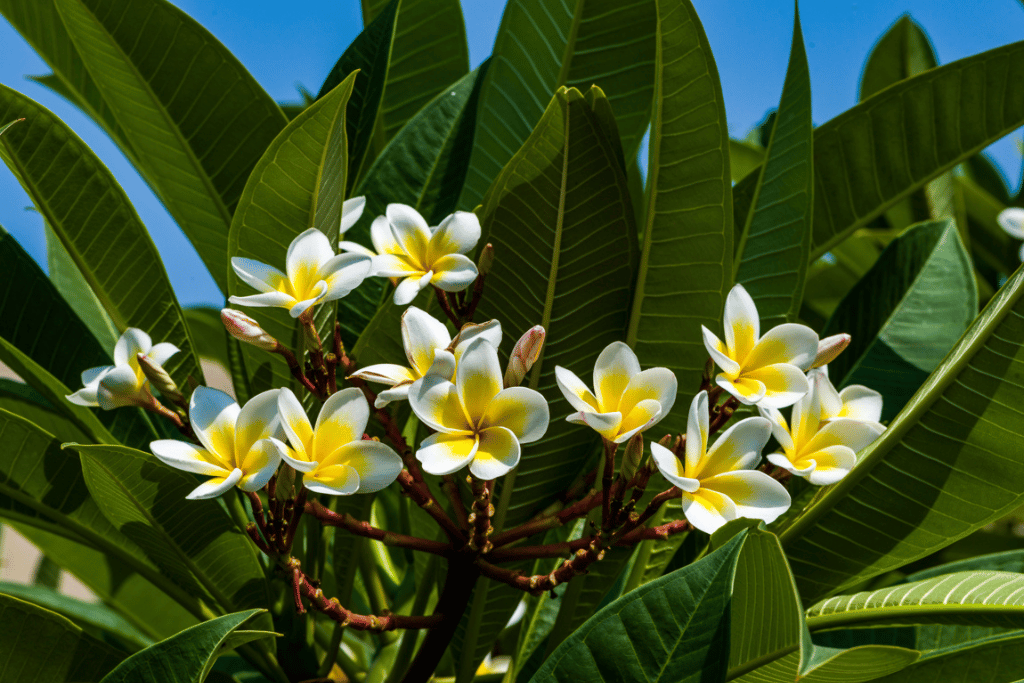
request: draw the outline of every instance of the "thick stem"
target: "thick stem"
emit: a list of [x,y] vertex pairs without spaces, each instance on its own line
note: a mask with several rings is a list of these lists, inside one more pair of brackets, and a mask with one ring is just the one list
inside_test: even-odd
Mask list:
[[539,595],[579,575],[587,573],[589,566],[605,557],[598,537],[589,538],[589,545],[576,551],[571,559],[565,560],[557,569],[546,575],[525,576],[519,570],[509,570],[498,567],[482,559],[477,559],[477,565],[484,576],[532,594]]
[[457,523],[461,528],[469,530],[468,515],[460,493],[457,483],[452,475],[444,475],[441,487],[451,502]]
[[536,518],[511,529],[495,535],[491,539],[493,547],[499,547],[550,529],[556,528],[585,515],[591,510],[602,504],[602,491],[593,491],[579,501],[554,514]]
[[491,519],[494,514],[494,507],[491,503],[491,482],[481,480],[474,477],[469,477],[474,497],[472,508],[472,512],[466,520],[473,525],[473,532],[469,545],[471,549],[486,553],[490,551],[492,547],[489,538],[492,532]]
[[279,343],[277,347],[273,352],[279,354],[285,359],[291,373],[305,388],[319,398],[323,398],[317,388],[303,372],[299,363],[293,352]]
[[644,511],[634,519],[629,519],[613,537],[613,542],[619,542],[626,537],[634,530],[644,525],[650,518],[654,516],[661,507],[667,500],[681,495],[681,490],[674,486],[655,495]]
[[452,550],[451,544],[405,535],[374,527],[367,522],[355,519],[351,514],[339,514],[328,509],[316,501],[305,502],[305,512],[312,515],[323,525],[343,528],[353,534],[380,541],[386,545],[406,548],[443,556],[451,554]]
[[446,315],[455,327],[457,331],[461,326],[461,321],[459,317],[454,311],[448,298],[448,293],[435,286],[434,288],[437,300]]
[[504,547],[495,549],[485,556],[489,562],[497,563],[532,559],[564,557],[581,549],[588,548],[594,540],[594,536],[588,536],[574,541],[562,542],[533,546],[522,546],[511,548]]
[[611,527],[612,521],[611,499],[612,487],[614,475],[614,458],[618,445],[610,440],[604,439],[604,462],[602,470],[602,528],[607,530]]

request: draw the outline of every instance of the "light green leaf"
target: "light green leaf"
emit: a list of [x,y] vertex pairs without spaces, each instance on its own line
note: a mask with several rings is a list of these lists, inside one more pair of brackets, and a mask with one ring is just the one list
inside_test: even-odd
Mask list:
[[61,414],[37,391],[28,385],[4,378],[0,380],[0,408],[26,419],[41,429],[53,435],[61,442],[87,442],[90,438],[68,418]]
[[947,354],[977,314],[977,293],[972,264],[952,222],[947,220],[920,224],[909,229],[889,245],[872,268],[848,293],[822,331],[822,337],[844,332],[852,335],[851,345],[829,366],[830,378],[837,387],[854,384],[863,385],[883,393],[883,422],[891,420]]
[[1024,550],[1013,550],[1004,552],[988,554],[948,563],[913,573],[907,577],[907,581],[917,581],[936,577],[956,572],[964,572],[976,570],[984,570],[1006,572],[1013,572],[1024,574]]
[[123,447],[107,446],[86,446],[70,444],[69,448],[82,455],[82,467],[89,490],[106,517],[126,536],[137,544],[163,573],[183,589],[202,600],[208,595],[225,611],[233,611],[239,607],[263,606],[269,603],[268,585],[252,543],[232,522],[226,511],[214,500],[186,501],[185,497],[197,484],[194,476],[168,467],[149,454]]
[[492,54],[492,61],[482,89],[469,173],[459,203],[460,209],[471,210],[482,202],[489,187],[541,120],[551,93],[564,86],[586,91],[593,84],[605,91],[617,119],[626,158],[634,159],[649,122],[654,64],[655,0],[512,0],[507,3]]
[[[131,158],[186,234],[221,289],[226,290],[228,227],[245,182],[267,145],[287,123],[279,108],[231,53],[192,18],[165,0],[48,0],[39,12],[59,15],[78,54],[66,60],[59,52],[66,49],[67,37],[30,27],[30,11],[19,9],[25,31],[59,77],[93,107],[103,124],[109,119],[98,107],[97,97],[89,89],[93,84],[120,128],[111,137],[127,139]],[[65,72],[64,67],[81,59],[93,83],[83,82],[75,65]],[[52,15],[43,21],[54,24]]]
[[184,316],[196,345],[197,355],[218,363],[226,368],[230,368],[230,363],[227,345],[233,338],[229,336],[220,319],[220,309],[205,307],[197,307],[184,309]]
[[[337,243],[347,170],[345,126],[347,105],[356,77],[354,73],[327,96],[320,99],[295,118],[271,144],[250,177],[234,217],[228,247],[232,256],[253,259],[284,271],[286,251],[295,237],[312,226],[322,230],[332,245]],[[249,388],[254,394],[273,387],[291,386],[295,382],[283,360],[245,343],[241,348],[244,368],[250,380]],[[284,308],[262,308],[257,317],[263,329],[282,343],[301,354],[304,348],[298,325]],[[331,303],[320,305],[315,315],[316,326],[322,340],[332,339],[335,307]],[[248,295],[256,292],[233,272],[229,276],[229,292],[233,295]]]
[[[712,51],[690,0],[658,0],[657,63],[648,166],[646,224],[641,226],[642,252],[627,340],[637,353],[642,367],[663,366],[675,371],[679,384],[678,405],[686,405],[708,356],[699,336],[699,324],[714,325],[721,318],[725,297],[732,284],[733,229],[730,203],[729,140],[721,89]],[[685,431],[686,410],[675,410],[658,425],[659,433]]]
[[[203,680],[231,637],[243,623],[262,611],[256,609],[226,615],[194,626],[129,657],[102,679],[102,683],[195,683]],[[245,641],[245,637],[233,640],[236,644]],[[265,637],[262,632],[256,637]]]
[[995,638],[979,644],[972,643],[967,646],[953,646],[947,649],[924,654],[915,664],[889,677],[875,679],[875,683],[933,683],[938,680],[982,682],[1018,681],[1024,668],[1024,635]]
[[793,37],[789,63],[780,103],[758,183],[754,190],[753,209],[748,213],[746,226],[740,235],[735,262],[735,281],[744,285],[756,304],[763,329],[795,320],[802,302],[810,245],[813,198],[813,135],[810,79],[798,12],[794,19]]
[[0,594],[0,681],[13,683],[23,681],[44,681],[48,683],[79,682],[94,682],[115,667],[124,658],[124,654],[85,633],[71,621],[55,613],[14,597]]
[[765,154],[765,149],[750,142],[742,140],[730,139],[729,144],[730,165],[731,177],[734,183],[741,181],[750,173],[759,169],[764,162]]
[[155,343],[170,342],[182,349],[163,365],[179,386],[186,386],[189,374],[201,381],[202,375],[179,305],[152,240],[121,187],[95,155],[60,119],[33,101],[6,87],[0,85],[0,121],[9,110],[31,118],[0,139],[0,154],[65,248],[119,330],[134,326],[148,333]]
[[48,276],[56,289],[75,311],[88,328],[92,336],[99,344],[101,348],[113,350],[121,332],[116,327],[52,228],[44,224],[47,254]]
[[997,273],[1011,274],[1020,264],[1019,251],[1021,242],[1007,234],[998,223],[997,219],[1000,212],[1008,205],[992,194],[971,178],[958,176],[954,178],[963,197],[971,232],[971,250],[979,269],[989,266]]
[[819,600],[849,585],[898,567],[940,549],[1020,506],[1024,498],[1024,464],[1015,456],[1024,446],[1021,430],[1024,393],[1020,379],[1024,370],[1024,270],[1017,270],[885,432],[859,456],[857,467],[843,480],[827,490],[780,532],[802,596],[808,601]]

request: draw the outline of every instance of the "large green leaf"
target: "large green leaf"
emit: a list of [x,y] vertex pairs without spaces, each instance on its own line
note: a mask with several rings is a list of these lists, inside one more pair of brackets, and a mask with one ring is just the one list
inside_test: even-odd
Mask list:
[[848,585],[899,567],[948,545],[1019,506],[1024,499],[1024,463],[1016,456],[1024,446],[1021,407],[1024,403],[1024,270],[1019,270],[996,295],[959,342],[883,434],[863,452],[851,474],[817,498],[780,533],[804,601],[816,601]]
[[916,663],[888,677],[876,679],[876,683],[933,683],[939,680],[997,683],[1019,681],[1024,669],[1024,635],[994,638],[984,642],[967,646],[955,646],[923,655]]
[[933,50],[927,35],[919,25],[908,15],[902,15],[886,32],[874,46],[866,62],[861,78],[859,90],[859,100],[864,100],[891,85],[907,78],[924,72],[936,66]]
[[[361,243],[371,248],[369,226],[372,218],[384,214],[388,203],[396,202],[411,206],[421,213],[430,225],[438,225],[448,215],[454,212],[468,165],[478,97],[483,76],[487,68],[486,63],[452,85],[426,105],[395,137],[376,160],[353,194],[367,197],[363,220],[345,234],[345,239]],[[351,346],[358,337],[361,345],[372,350],[376,343],[359,337],[378,309],[386,284],[382,278],[369,279],[349,296],[339,301],[339,318],[345,343]],[[398,334],[399,308],[388,324],[394,326],[392,334]],[[369,362],[359,354],[356,359],[364,366]],[[398,362],[394,357],[387,362]]]
[[[685,405],[696,386],[708,355],[700,339],[700,323],[714,326],[721,317],[726,294],[732,285],[733,228],[730,204],[729,141],[721,89],[712,51],[690,0],[658,0],[658,57],[648,165],[646,223],[641,227],[642,251],[627,341],[637,353],[642,366],[666,366],[675,372],[679,382],[679,405]],[[659,424],[659,431],[685,431],[685,410],[675,410]]]
[[24,681],[44,681],[48,683],[79,682],[96,682],[124,659],[124,654],[85,633],[71,621],[55,613],[14,597],[0,594],[0,681],[14,683]]
[[49,226],[45,226],[48,276],[56,289],[75,311],[88,328],[91,334],[103,349],[113,349],[120,335],[119,331],[55,233]]
[[[236,643],[240,642],[237,637],[246,633],[237,629],[261,610],[249,610],[226,615],[194,626],[129,657],[102,679],[102,683],[197,683],[205,679],[216,658],[232,640]],[[267,634],[260,633],[257,637],[263,637]]]
[[189,374],[201,380],[202,374],[178,303],[152,240],[125,194],[108,170],[84,143],[57,117],[36,103],[13,90],[0,85],[0,121],[6,118],[5,112],[14,112],[31,118],[0,138],[0,155],[22,185],[57,236],[119,330],[134,326],[149,333],[155,342],[170,342],[182,349],[163,365],[179,386],[185,386]]
[[[295,237],[312,226],[324,232],[332,245],[337,243],[347,173],[346,108],[356,77],[355,73],[331,92],[298,115],[271,144],[250,177],[234,217],[228,247],[232,255],[256,260],[284,271],[286,251]],[[246,343],[241,349],[252,392],[291,385],[294,381],[284,361]],[[271,335],[300,354],[304,348],[297,323],[285,309],[263,308],[257,314],[261,326]],[[314,318],[321,338],[328,341],[333,335],[334,304],[320,305]],[[229,292],[233,295],[251,295],[254,290],[233,272],[229,276]]]
[[[554,368],[558,364],[588,378],[601,349],[624,336],[634,267],[633,238],[635,230],[621,154],[608,101],[596,86],[585,98],[576,89],[558,91],[533,134],[496,181],[481,211],[485,242],[494,243],[495,263],[488,278],[479,319],[500,318],[505,334],[513,339],[537,323],[547,330],[545,348],[528,379],[529,387],[539,390],[552,405],[553,418],[544,438],[525,447],[518,468],[502,479],[497,489],[496,528],[523,522],[570,484],[595,447],[596,434],[560,420],[559,410],[569,410],[555,381]],[[456,638],[456,653],[462,652],[463,676],[473,672],[518,602],[513,589],[481,581],[476,587],[465,642]]]
[[229,369],[230,365],[228,350],[229,340],[234,340],[228,334],[220,318],[220,309],[205,307],[196,307],[184,309],[184,315],[196,345],[197,354],[201,357],[214,361]]
[[634,159],[649,121],[654,66],[655,0],[512,0],[507,3],[492,54],[492,61],[481,95],[469,173],[459,203],[460,209],[471,210],[482,202],[488,188],[539,123],[551,94],[564,85],[584,91],[594,84],[607,92],[618,123],[626,158]]
[[[76,91],[117,141],[128,140],[130,157],[184,231],[221,289],[226,290],[228,228],[247,177],[268,144],[287,122],[279,108],[231,53],[192,18],[165,0],[47,0],[41,3],[6,0],[19,28],[69,88]],[[92,81],[83,78],[78,62],[84,65]],[[35,12],[25,5],[36,4]]]
[[560,645],[532,679],[531,683],[563,681],[614,681],[635,680],[677,682],[724,680],[729,661],[730,607],[731,588],[745,535],[741,533],[717,551],[698,562],[665,576],[623,596],[600,611]]
[[41,429],[53,435],[61,442],[89,442],[89,437],[69,419],[60,413],[37,391],[28,385],[4,378],[0,380],[0,408],[26,419]]
[[[469,70],[469,59],[465,25],[460,2],[456,0],[403,0],[395,28],[394,42],[381,111],[384,141],[387,142],[432,99],[448,86],[463,77]],[[387,5],[386,0],[363,0],[362,4],[364,25],[368,25]],[[424,63],[429,63],[429,68],[424,68]]]
[[754,191],[753,208],[748,214],[747,222],[736,247],[735,280],[744,286],[753,299],[765,328],[794,320],[799,312],[803,295],[810,243],[813,196],[813,164],[810,78],[798,13],[794,17],[793,38],[788,69],[779,106],[758,184]]
[[140,547],[161,572],[183,589],[203,600],[207,595],[226,612],[242,607],[262,607],[269,603],[268,586],[252,543],[233,523],[225,510],[214,500],[198,501],[186,500],[185,496],[197,485],[195,477],[164,465],[148,454],[125,447],[69,445],[82,456],[82,466],[88,488],[106,517],[127,537]]
[[912,227],[889,245],[870,270],[843,299],[822,331],[822,337],[843,332],[853,335],[850,347],[829,365],[830,377],[836,386],[855,384],[864,385],[883,393],[883,420],[887,422],[893,418],[950,350],[977,314],[977,291],[971,261],[951,221],[937,221]]
[[[892,85],[814,130],[815,198],[811,259],[816,258],[934,178],[1024,124],[1024,93],[1015,85],[1024,74],[1024,43],[1016,43],[945,65]],[[756,177],[753,173],[734,187],[734,207],[737,223],[744,220],[751,203]]]
[[317,97],[321,99],[358,71],[354,87],[350,86],[349,111],[344,121],[348,141],[347,178],[342,191],[351,190],[362,177],[373,158],[371,143],[378,125],[395,37],[396,25],[401,0],[392,0],[387,6],[353,42],[344,52],[327,77]]

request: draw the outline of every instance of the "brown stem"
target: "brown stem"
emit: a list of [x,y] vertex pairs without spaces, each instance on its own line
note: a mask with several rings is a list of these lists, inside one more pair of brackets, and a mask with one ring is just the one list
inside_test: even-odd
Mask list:
[[255,523],[250,523],[246,525],[246,532],[257,547],[262,552],[266,555],[270,556],[275,555],[263,539],[257,526]]
[[461,322],[459,317],[454,311],[449,300],[448,293],[435,286],[434,288],[437,299],[442,309],[457,330],[461,327]]
[[739,401],[734,397],[730,396],[720,407],[716,407],[713,411],[714,415],[709,424],[709,435],[717,432],[728,422],[739,405]]
[[472,549],[486,554],[493,547],[489,539],[492,532],[491,519],[495,511],[494,507],[491,503],[491,483],[471,476],[467,478],[472,486],[474,499],[471,512],[467,519],[469,523],[474,525],[473,534],[468,546]]
[[590,546],[595,537],[589,536],[573,541],[533,546],[521,546],[512,548],[504,547],[492,550],[486,557],[489,562],[497,563],[515,561],[526,559],[554,558],[565,556]]
[[397,479],[407,495],[439,524],[454,544],[460,546],[466,541],[462,531],[458,528],[437,502],[426,483],[414,481],[411,474],[406,470],[402,470],[399,474]]
[[618,445],[608,439],[604,439],[604,463],[602,475],[602,527],[606,530],[610,527],[612,522],[611,515],[611,490],[613,481],[614,469],[614,458]]
[[453,476],[449,475],[444,475],[441,487],[451,502],[457,524],[464,529],[469,529],[468,515],[459,490],[458,485]]
[[598,506],[602,504],[603,496],[601,491],[591,491],[586,497],[556,513],[534,519],[495,535],[491,539],[493,547],[499,547],[544,531],[562,526],[568,522],[583,516]]
[[537,595],[552,589],[578,575],[587,573],[589,566],[603,558],[605,552],[600,546],[600,538],[594,537],[587,548],[578,549],[572,558],[566,560],[554,571],[546,575],[525,576],[519,570],[509,570],[498,567],[479,557],[476,562],[482,575],[521,590]]
[[463,320],[467,322],[471,321],[483,294],[486,277],[486,273],[480,273],[475,281],[473,291],[473,296],[463,315]]
[[615,545],[632,545],[643,540],[652,540],[665,539],[672,535],[688,531],[692,528],[687,519],[678,520],[654,527],[639,527],[630,532],[623,535],[616,541]]
[[302,515],[305,510],[306,501],[309,490],[302,486],[294,501],[292,511],[287,523],[287,528],[284,540],[284,548],[285,552],[290,552],[294,539],[295,534]]
[[613,538],[613,542],[618,542],[633,530],[644,525],[650,518],[654,516],[663,504],[668,500],[681,495],[681,490],[674,486],[657,494],[654,497],[642,513],[626,522],[616,533]]
[[291,373],[305,388],[319,398],[323,398],[320,392],[310,379],[304,374],[298,361],[294,353],[279,343],[273,352],[279,354],[285,359]]
[[345,513],[339,514],[330,510],[315,500],[305,503],[305,512],[314,516],[322,525],[343,528],[353,534],[377,540],[389,546],[402,547],[443,556],[450,555],[453,549],[451,544],[405,535],[374,527],[367,522],[355,519],[352,515]]
[[575,500],[584,494],[593,485],[596,480],[597,474],[597,468],[594,468],[581,479],[575,483],[562,495],[560,500],[564,503],[569,503]]

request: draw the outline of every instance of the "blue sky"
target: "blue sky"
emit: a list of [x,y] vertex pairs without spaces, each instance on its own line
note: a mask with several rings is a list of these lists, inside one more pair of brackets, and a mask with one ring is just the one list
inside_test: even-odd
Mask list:
[[[909,13],[929,33],[941,64],[1024,39],[1024,8],[1019,0],[803,0],[801,16],[811,73],[814,122],[820,124],[854,105],[863,61],[878,37],[904,13]],[[295,100],[299,83],[316,92],[336,59],[362,28],[358,0],[309,0],[284,4],[277,0],[175,0],[174,4],[186,11],[223,42],[276,100]],[[742,138],[780,98],[791,38],[792,4],[787,0],[693,0],[707,33],[720,72],[730,132]],[[119,179],[152,234],[183,305],[224,305],[214,284],[178,228],[110,140],[74,107],[23,77],[47,73],[46,66],[6,22],[0,19],[0,82],[26,94],[58,114],[91,146]],[[7,169],[0,167],[0,222],[38,260],[45,263],[45,247],[39,215],[23,210],[31,203]],[[504,0],[463,0],[472,67],[478,64],[490,53],[504,6]],[[1019,183],[1021,162],[1016,143],[1019,131],[993,146],[990,151],[1014,188]]]

